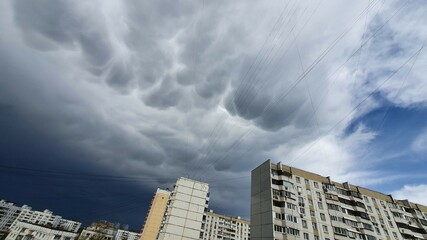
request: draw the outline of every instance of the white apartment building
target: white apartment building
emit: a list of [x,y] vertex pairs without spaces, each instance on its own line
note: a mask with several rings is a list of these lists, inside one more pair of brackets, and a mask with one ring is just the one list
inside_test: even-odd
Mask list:
[[334,182],[328,177],[324,177],[316,174],[280,164],[273,164],[268,160],[252,171],[251,188],[251,240],[263,239],[273,240],[280,239],[329,240],[357,239],[374,240],[427,239],[427,207],[419,204],[412,203],[406,200],[396,200],[390,195],[386,195],[375,191],[345,183]]
[[[76,221],[64,219],[58,215],[54,215],[52,211],[48,210],[40,211],[32,210],[32,208],[26,205],[21,206],[21,211],[16,220],[24,222],[47,226],[53,228],[60,228],[67,231],[73,232],[77,232],[81,225],[81,223]],[[12,227],[14,223],[13,222]]]
[[231,217],[216,213],[211,210],[206,214],[206,219],[204,227],[204,233],[203,240],[215,240],[219,239],[224,240],[250,240],[250,221],[244,220],[239,217]]
[[10,228],[10,232],[5,240],[72,240],[77,238],[78,233],[56,229],[53,229],[45,226],[19,221],[15,221],[15,224]]
[[17,206],[10,202],[8,202],[4,200],[0,200],[0,238],[6,234],[8,231],[9,233],[9,228],[18,216],[21,210],[21,207]]
[[141,238],[141,234],[139,233],[134,232],[126,230],[120,229],[118,229],[115,238],[115,240],[139,240]]
[[160,240],[182,240],[203,239],[204,235],[203,230],[204,227],[203,222],[206,218],[206,214],[209,198],[209,187],[207,183],[197,181],[185,178],[179,178],[176,183],[168,203],[163,222],[161,226],[158,238]]

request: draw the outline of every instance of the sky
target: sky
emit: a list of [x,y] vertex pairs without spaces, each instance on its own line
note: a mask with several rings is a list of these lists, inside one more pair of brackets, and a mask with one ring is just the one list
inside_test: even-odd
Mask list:
[[101,219],[128,224],[137,231],[141,228],[154,191],[158,187],[171,189],[177,178],[182,176],[210,183],[210,207],[216,212],[249,218],[250,194],[250,171],[268,159],[330,177],[334,180],[361,186],[427,205],[427,48],[427,3],[421,0],[395,1],[374,0],[360,1],[228,1],[135,1],[4,0],[0,5],[0,198],[42,210],[47,208],[67,218],[79,220],[86,224]]

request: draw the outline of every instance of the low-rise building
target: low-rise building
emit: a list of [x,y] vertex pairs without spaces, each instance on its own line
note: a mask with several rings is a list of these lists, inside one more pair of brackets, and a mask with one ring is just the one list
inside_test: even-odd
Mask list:
[[79,239],[82,240],[96,239],[97,240],[138,240],[141,238],[141,234],[136,232],[128,231],[128,225],[123,225],[125,229],[120,229],[120,224],[116,223],[116,224],[108,222],[109,221],[101,220],[103,221],[94,222],[88,227],[83,230],[80,235]]
[[91,239],[108,240],[114,240],[117,232],[117,229],[113,223],[110,223],[106,221],[100,221],[98,222],[94,222],[88,227],[83,230],[80,235],[79,239],[84,240]]
[[20,221],[16,220],[13,226],[10,227],[10,232],[6,238],[6,240],[73,240],[78,237],[78,233],[59,229],[52,228],[42,225]]
[[[56,228],[72,232],[77,232],[82,224],[76,221],[64,219],[58,215],[54,215],[53,212],[47,209],[43,211],[32,210],[31,206],[23,205],[19,214],[16,220],[28,223],[32,223],[37,225],[41,225],[53,228]],[[14,223],[13,222],[12,227]]]

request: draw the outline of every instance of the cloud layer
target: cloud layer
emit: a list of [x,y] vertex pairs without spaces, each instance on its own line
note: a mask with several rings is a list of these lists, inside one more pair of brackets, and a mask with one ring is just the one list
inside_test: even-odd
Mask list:
[[[150,187],[173,182],[178,176],[187,176],[211,182],[213,206],[230,213],[248,216],[249,171],[268,158],[331,176],[335,179],[369,186],[384,182],[388,173],[375,170],[382,163],[366,157],[366,148],[380,130],[356,122],[372,111],[388,105],[424,110],[427,102],[427,87],[425,83],[427,56],[424,51],[419,52],[427,35],[425,11],[427,7],[422,1],[399,2],[359,1],[354,3],[303,1],[296,2],[284,1],[251,2],[241,1],[189,2],[165,1],[146,2],[136,1],[94,1],[90,2],[48,1],[30,2],[19,0],[1,2],[0,24],[6,33],[0,36],[0,103],[5,113],[14,112],[22,119],[31,119],[28,125],[67,148],[73,159],[83,156],[85,160],[115,171],[119,175],[154,178],[157,182],[145,183]],[[237,196],[245,196],[241,201],[231,202]],[[232,182],[220,181],[228,178],[237,178]]]

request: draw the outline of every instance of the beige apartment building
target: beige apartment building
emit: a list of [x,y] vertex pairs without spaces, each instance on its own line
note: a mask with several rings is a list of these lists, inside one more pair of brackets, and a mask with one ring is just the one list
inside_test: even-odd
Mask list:
[[215,213],[211,210],[206,214],[206,220],[204,226],[204,235],[203,240],[215,240],[219,239],[224,240],[250,240],[250,222],[239,217],[232,217],[221,214]]
[[347,183],[341,183],[333,181],[328,177],[321,176],[317,174],[280,164],[272,164],[269,159],[252,171],[251,184],[251,240],[266,239],[270,240],[283,239],[324,240],[358,239],[369,240],[427,239],[427,207],[419,204],[412,203],[406,200],[396,200],[391,196]]
[[144,226],[142,231],[141,240],[156,240],[159,232],[169,199],[171,192],[167,190],[165,190],[158,188],[152,200],[149,211],[145,220]]

